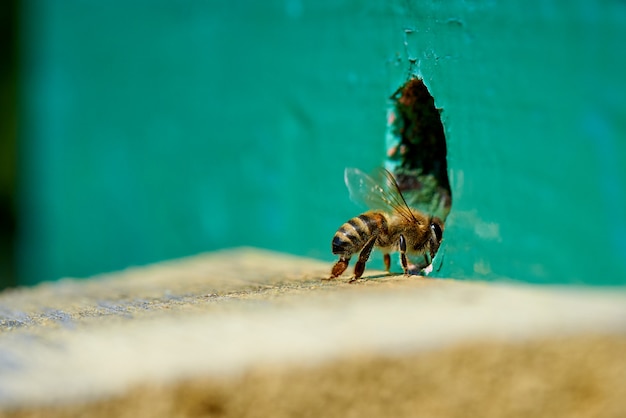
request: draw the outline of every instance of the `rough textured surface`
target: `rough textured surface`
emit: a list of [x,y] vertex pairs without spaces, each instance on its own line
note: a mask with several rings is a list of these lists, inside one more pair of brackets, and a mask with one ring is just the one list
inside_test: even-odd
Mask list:
[[224,251],[99,277],[89,281],[67,281],[0,293],[0,416],[165,416],[416,416],[624,416],[626,403],[622,395],[626,387],[626,294],[623,289],[598,290],[501,285],[386,275],[369,271],[368,279],[349,286],[345,280],[321,281],[327,275],[330,264],[264,251],[243,249]]

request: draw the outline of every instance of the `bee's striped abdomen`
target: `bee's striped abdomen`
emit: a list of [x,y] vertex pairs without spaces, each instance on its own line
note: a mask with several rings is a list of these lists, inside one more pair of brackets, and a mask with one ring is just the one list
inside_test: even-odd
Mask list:
[[376,212],[368,212],[351,219],[340,227],[334,236],[332,243],[332,250],[333,254],[350,255],[359,251],[372,236],[377,236],[382,232],[387,233],[387,222],[385,217],[382,213]]

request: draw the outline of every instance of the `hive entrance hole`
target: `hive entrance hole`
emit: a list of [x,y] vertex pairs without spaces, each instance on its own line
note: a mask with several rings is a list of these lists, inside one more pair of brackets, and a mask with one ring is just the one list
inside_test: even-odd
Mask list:
[[408,204],[430,215],[438,217],[444,221],[450,211],[452,199],[447,169],[447,148],[444,130],[440,115],[442,110],[435,107],[434,99],[421,78],[413,77],[400,87],[390,98],[392,102],[388,115],[386,168],[393,173]]

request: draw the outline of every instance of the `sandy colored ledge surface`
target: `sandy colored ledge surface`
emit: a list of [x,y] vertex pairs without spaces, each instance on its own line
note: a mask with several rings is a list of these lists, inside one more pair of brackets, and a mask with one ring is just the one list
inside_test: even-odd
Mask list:
[[254,249],[240,249],[212,253],[98,277],[88,281],[66,280],[29,289],[10,290],[0,294],[0,416],[29,417],[189,417],[386,416],[463,417],[624,417],[626,413],[626,293],[625,289],[561,288],[479,283],[385,275],[379,272],[365,272],[368,279],[349,286],[347,278],[323,283],[331,264]]

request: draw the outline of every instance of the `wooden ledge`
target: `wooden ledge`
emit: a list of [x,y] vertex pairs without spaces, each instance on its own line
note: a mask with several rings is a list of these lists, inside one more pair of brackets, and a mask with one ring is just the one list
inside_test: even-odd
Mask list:
[[292,416],[305,410],[314,415],[343,416],[354,414],[377,416],[416,416],[464,416],[475,407],[480,416],[540,416],[544,410],[557,417],[559,405],[571,416],[620,416],[613,413],[626,411],[626,402],[620,394],[626,389],[626,293],[621,289],[579,289],[479,283],[387,275],[370,271],[370,279],[349,286],[346,279],[325,282],[330,263],[252,249],[235,249],[104,275],[88,281],[68,280],[0,293],[0,416],[15,416],[159,416]]

